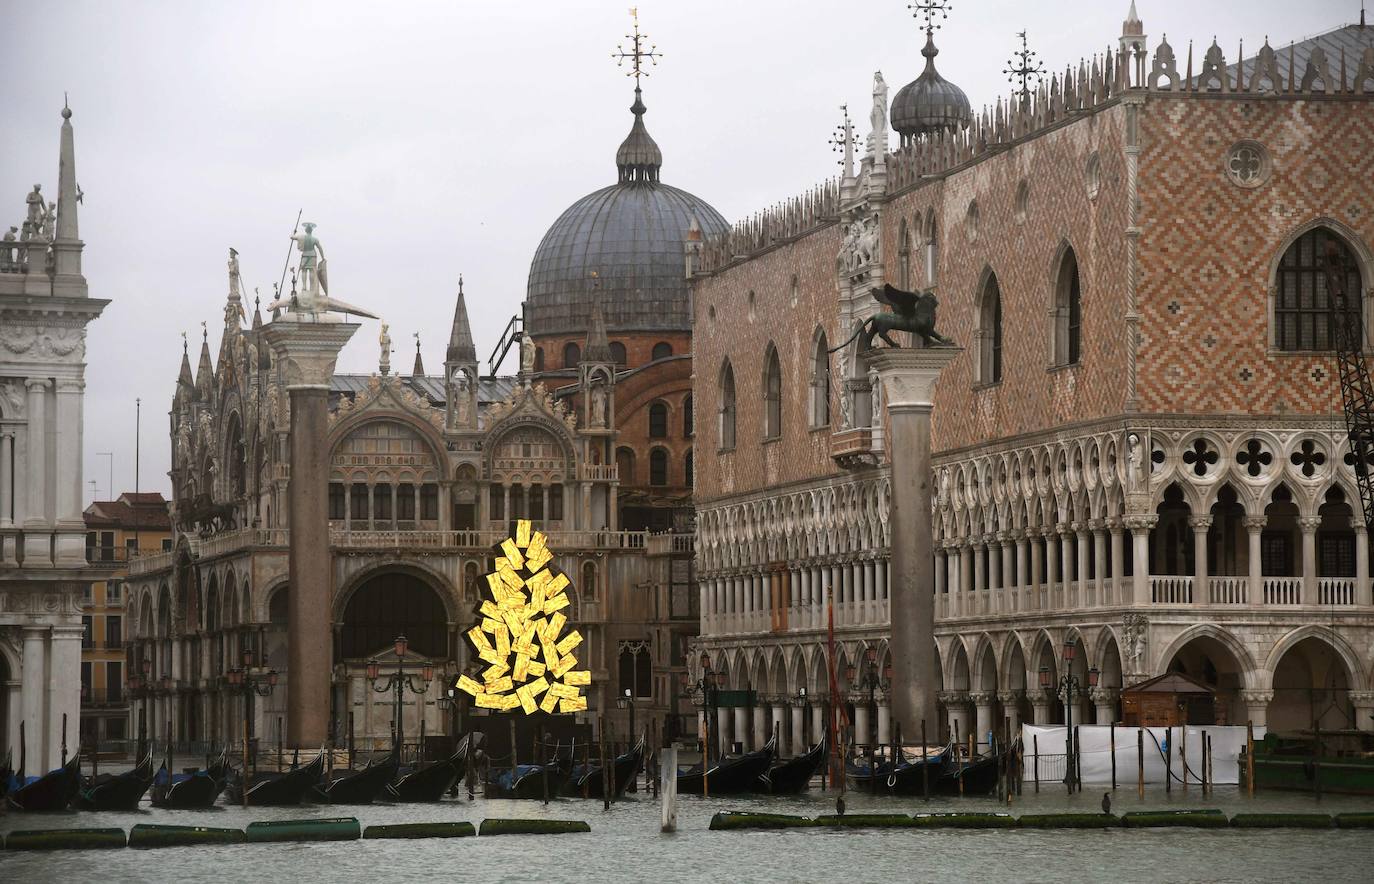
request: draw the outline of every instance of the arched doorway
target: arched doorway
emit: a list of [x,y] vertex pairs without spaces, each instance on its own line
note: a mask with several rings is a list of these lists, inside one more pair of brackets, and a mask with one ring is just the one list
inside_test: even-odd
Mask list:
[[401,697],[401,722],[404,741],[410,746],[418,742],[422,721],[427,735],[443,733],[447,719],[432,702],[443,693],[443,676],[437,677],[416,694],[410,686],[420,687],[420,668],[429,663],[440,673],[452,663],[449,643],[448,614],[444,600],[430,583],[408,570],[388,570],[368,576],[349,596],[338,630],[338,660],[345,671],[335,698],[335,724],[343,738],[349,733],[348,715],[352,716],[355,745],[361,750],[385,750],[391,745],[395,724],[395,696],[392,692],[378,693],[366,676],[369,660],[380,663],[380,681],[396,672],[395,638],[403,634],[408,642],[404,671],[412,676]]
[[1269,705],[1267,723],[1270,731],[1283,733],[1320,728],[1327,731],[1355,727],[1354,716],[1349,694],[1351,683],[1350,673],[1342,657],[1331,644],[1319,637],[1309,635],[1287,649],[1274,667],[1272,685],[1274,696]]
[[1206,685],[1214,691],[1213,708],[1217,724],[1244,723],[1246,712],[1239,696],[1244,684],[1244,667],[1230,647],[1215,635],[1203,634],[1191,638],[1171,656],[1165,672],[1178,672]]

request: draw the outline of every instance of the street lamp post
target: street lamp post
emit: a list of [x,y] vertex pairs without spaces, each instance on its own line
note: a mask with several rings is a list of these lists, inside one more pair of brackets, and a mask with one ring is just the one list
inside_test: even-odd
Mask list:
[[[621,696],[616,697],[616,707],[621,710],[629,709],[630,741],[631,749],[638,736],[635,724],[635,709],[636,705],[630,688],[625,688]],[[631,775],[629,791],[636,792],[636,785],[635,781],[638,771]]]
[[394,722],[394,750],[399,764],[403,750],[402,709],[402,698],[406,689],[417,695],[422,695],[434,677],[434,669],[431,664],[425,663],[421,670],[421,682],[417,685],[412,674],[407,672],[405,657],[408,650],[408,641],[403,634],[395,638],[395,652],[397,657],[396,670],[382,681],[380,674],[380,662],[374,659],[367,663],[366,675],[376,693],[394,692],[393,708]]
[[[1055,682],[1052,678],[1048,667],[1042,666],[1039,671],[1040,686],[1046,690],[1054,688],[1057,696],[1062,695],[1064,700],[1066,723],[1066,770],[1064,782],[1071,792],[1077,784],[1081,787],[1075,759],[1075,743],[1073,725],[1073,697],[1077,694],[1086,694],[1084,687],[1072,672],[1072,665],[1076,657],[1077,645],[1075,638],[1071,637],[1066,640],[1062,650],[1062,659],[1065,665],[1065,674]],[[1099,671],[1095,666],[1087,670],[1087,689],[1095,688],[1098,683]]]
[[151,690],[150,679],[152,667],[152,660],[145,653],[142,657],[140,665],[140,674],[135,674],[129,677],[129,685],[131,692],[137,695],[142,701],[139,711],[137,756],[135,763],[139,762],[148,749],[148,732],[147,727],[148,705],[148,698]]
[[246,807],[250,762],[255,763],[255,753],[250,752],[253,736],[253,699],[255,695],[265,698],[273,693],[278,681],[278,673],[273,669],[264,669],[251,648],[245,648],[242,652],[242,667],[230,669],[225,678],[232,689],[241,691],[244,699],[244,723],[243,727],[244,743],[244,799]]
[[809,703],[806,685],[801,685],[795,698],[796,703],[802,708],[801,731],[803,737],[801,741],[803,750],[810,748],[810,742],[804,738],[810,729],[809,714]]

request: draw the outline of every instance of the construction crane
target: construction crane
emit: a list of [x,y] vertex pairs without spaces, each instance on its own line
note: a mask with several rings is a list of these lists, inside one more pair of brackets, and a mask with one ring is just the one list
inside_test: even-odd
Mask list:
[[1362,352],[1365,338],[1358,291],[1353,303],[1347,291],[1348,274],[1345,255],[1337,242],[1328,239],[1323,258],[1323,267],[1346,427],[1365,523],[1374,528],[1374,478],[1370,469],[1374,456],[1374,386]]

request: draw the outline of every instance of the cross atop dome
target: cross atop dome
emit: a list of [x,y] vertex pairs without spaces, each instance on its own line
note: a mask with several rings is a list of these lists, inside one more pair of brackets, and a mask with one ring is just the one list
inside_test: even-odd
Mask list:
[[662,53],[656,52],[656,44],[651,44],[647,51],[642,47],[648,36],[640,33],[638,25],[637,7],[631,7],[630,11],[633,23],[633,32],[624,36],[631,41],[631,51],[625,51],[622,44],[617,46],[617,52],[612,54],[612,58],[616,59],[618,67],[622,65],[626,59],[632,60],[631,68],[626,75],[635,77],[637,94],[640,88],[640,78],[649,76],[648,72],[643,70],[642,62],[647,59],[654,67]]

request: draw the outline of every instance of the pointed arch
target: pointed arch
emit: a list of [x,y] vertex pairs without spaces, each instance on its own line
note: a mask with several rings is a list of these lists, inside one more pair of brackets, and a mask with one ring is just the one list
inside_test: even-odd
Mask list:
[[824,328],[818,325],[813,333],[810,390],[810,425],[813,429],[828,426],[831,421],[830,407],[831,383],[831,364],[828,349],[828,339]]
[[736,383],[732,366],[728,358],[722,362],[718,384],[720,402],[718,420],[718,447],[722,450],[734,450],[736,442],[736,420],[737,416]]
[[1054,266],[1052,281],[1052,295],[1051,314],[1053,323],[1051,364],[1055,366],[1076,365],[1080,360],[1082,344],[1082,308],[1080,268],[1075,249],[1065,240],[1060,246]]
[[[1335,345],[1328,319],[1331,308],[1326,287],[1325,255],[1328,248],[1333,248],[1344,259],[1346,292],[1350,307],[1362,318],[1369,315],[1370,252],[1355,232],[1335,219],[1323,217],[1311,220],[1290,233],[1271,261],[1269,274],[1270,346],[1277,350],[1294,352],[1330,350]],[[1361,337],[1362,347],[1368,351],[1370,344],[1369,330],[1365,328]]]
[[1002,378],[1002,335],[1003,319],[1002,298],[996,274],[989,265],[984,267],[975,296],[975,309],[976,325],[974,337],[976,342],[977,354],[975,365],[975,382],[981,384],[998,384]]
[[763,437],[766,440],[778,438],[782,435],[783,384],[779,353],[775,344],[770,340],[766,346],[764,358],[764,368],[761,387],[763,392],[764,408]]

